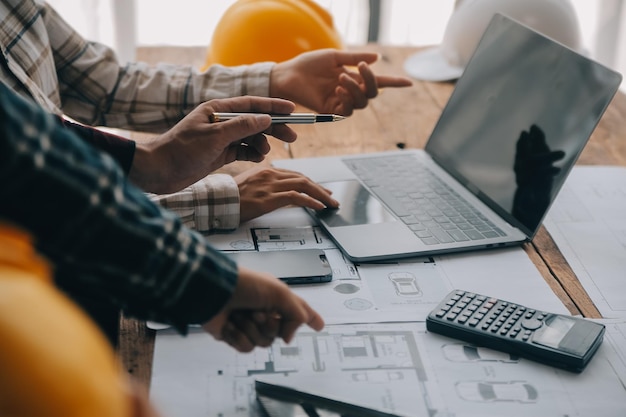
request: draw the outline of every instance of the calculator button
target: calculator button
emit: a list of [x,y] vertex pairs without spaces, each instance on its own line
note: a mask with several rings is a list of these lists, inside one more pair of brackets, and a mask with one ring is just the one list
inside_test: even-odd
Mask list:
[[535,319],[526,319],[522,320],[521,325],[522,327],[528,330],[535,330],[541,327],[543,323],[539,320]]

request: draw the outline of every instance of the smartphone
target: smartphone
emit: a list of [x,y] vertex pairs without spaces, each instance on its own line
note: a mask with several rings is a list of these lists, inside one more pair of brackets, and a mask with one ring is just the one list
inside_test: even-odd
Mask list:
[[332,270],[326,258],[324,251],[320,249],[299,249],[297,250],[271,251],[262,252],[254,251],[224,252],[224,253],[240,265],[253,270],[270,273],[288,284],[294,285],[299,284],[307,284],[328,282],[332,280]]

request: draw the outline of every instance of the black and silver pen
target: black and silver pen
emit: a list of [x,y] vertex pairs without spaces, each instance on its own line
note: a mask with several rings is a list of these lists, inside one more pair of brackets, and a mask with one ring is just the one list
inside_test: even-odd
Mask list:
[[[281,123],[298,124],[309,124],[323,122],[333,122],[345,119],[345,117],[343,116],[332,114],[297,113],[293,113],[285,115],[270,115],[272,119],[273,124]],[[226,121],[238,116],[249,114],[256,114],[254,113],[231,113],[218,112],[213,113],[212,122]]]

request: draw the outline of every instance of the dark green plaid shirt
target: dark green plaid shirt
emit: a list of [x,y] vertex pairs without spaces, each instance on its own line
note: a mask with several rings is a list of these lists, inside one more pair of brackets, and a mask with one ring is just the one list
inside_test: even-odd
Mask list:
[[23,99],[0,82],[0,219],[11,222],[29,231],[35,238],[37,249],[51,261],[55,268],[55,278],[61,287],[71,294],[104,298],[136,317],[170,323],[183,332],[188,324],[205,322],[221,309],[232,293],[236,284],[236,265],[208,245],[201,235],[183,226],[178,217],[153,203],[140,191],[127,182],[121,169],[111,157],[98,151],[81,140],[56,118],[34,104]]

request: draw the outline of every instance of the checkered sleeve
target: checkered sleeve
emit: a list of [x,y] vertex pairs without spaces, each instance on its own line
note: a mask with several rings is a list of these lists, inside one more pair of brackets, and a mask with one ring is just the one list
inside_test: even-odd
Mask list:
[[30,232],[35,237],[37,249],[54,264],[57,283],[69,293],[104,298],[136,317],[170,323],[184,333],[187,324],[205,322],[218,312],[230,297],[236,284],[237,271],[234,263],[208,245],[203,236],[183,226],[179,218],[150,201],[143,193],[126,181],[121,170],[112,158],[85,144],[55,118],[0,84],[0,219],[11,222]]
[[230,175],[222,174],[212,174],[194,184],[176,193],[164,195],[147,194],[151,200],[179,215],[184,225],[192,229],[205,233],[209,232],[234,230],[238,227],[240,218],[240,205],[238,188],[236,182]]
[[136,143],[132,140],[107,132],[92,127],[77,124],[63,118],[59,117],[59,119],[64,126],[70,130],[74,131],[79,138],[100,150],[107,153],[116,160],[126,175],[129,173],[133,160],[136,147]]
[[101,44],[86,41],[61,18],[51,7],[46,5],[42,13],[54,56],[64,113],[85,124],[107,126],[142,131],[161,132],[172,126],[200,103],[212,99],[248,95],[269,96],[269,78],[273,63],[261,63],[247,66],[227,67],[215,65],[203,73],[190,66],[162,64],[155,66],[150,66],[144,63],[130,63],[124,66],[120,64],[112,50]]

